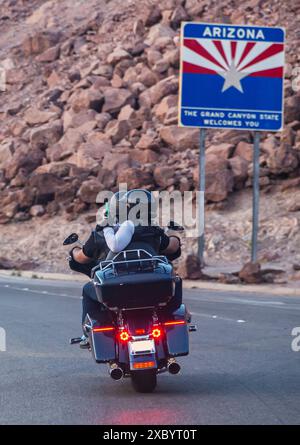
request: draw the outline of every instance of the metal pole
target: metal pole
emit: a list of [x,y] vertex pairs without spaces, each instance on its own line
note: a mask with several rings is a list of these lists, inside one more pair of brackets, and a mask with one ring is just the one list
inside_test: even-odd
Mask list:
[[253,163],[253,204],[252,227],[252,244],[251,261],[256,263],[257,259],[257,242],[258,238],[259,216],[259,167],[260,145],[260,132],[256,131],[254,134],[254,140]]
[[200,193],[199,200],[199,226],[198,249],[198,255],[202,267],[204,264],[204,258],[205,238],[204,234],[205,220],[205,196],[204,198],[205,192],[205,135],[206,131],[205,128],[200,128],[200,143],[199,166],[199,189]]

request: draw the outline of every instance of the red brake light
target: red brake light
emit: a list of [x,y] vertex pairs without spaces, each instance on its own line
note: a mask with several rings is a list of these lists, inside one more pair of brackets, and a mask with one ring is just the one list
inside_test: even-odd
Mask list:
[[95,327],[94,329],[93,327],[93,332],[98,333],[98,332],[102,332],[113,331],[114,329],[114,327]]
[[136,329],[135,332],[135,334],[140,335],[146,334],[145,333],[145,329]]
[[159,338],[161,335],[161,330],[158,328],[154,328],[152,331],[152,336],[155,338]]
[[173,321],[165,322],[164,325],[166,326],[179,325],[183,325],[187,323],[183,320],[176,320],[178,321]]
[[125,342],[129,340],[129,335],[127,331],[121,331],[119,335],[120,340]]

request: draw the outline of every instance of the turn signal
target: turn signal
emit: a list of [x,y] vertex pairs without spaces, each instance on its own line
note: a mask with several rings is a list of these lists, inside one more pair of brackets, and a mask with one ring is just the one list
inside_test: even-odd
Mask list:
[[183,325],[187,323],[183,320],[176,320],[178,321],[173,321],[165,322],[164,325],[167,326],[179,325]]
[[93,332],[95,333],[102,332],[113,331],[114,329],[114,327],[95,327],[94,329],[93,327]]

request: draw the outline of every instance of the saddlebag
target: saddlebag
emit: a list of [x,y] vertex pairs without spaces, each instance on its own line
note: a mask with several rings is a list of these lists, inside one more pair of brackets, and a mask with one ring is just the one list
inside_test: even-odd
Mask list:
[[116,349],[115,330],[111,324],[108,326],[107,324],[99,325],[99,321],[95,320],[90,320],[90,324],[92,328],[89,333],[91,348],[94,358],[97,363],[104,363],[114,361],[116,360]]
[[[165,320],[164,327],[166,336],[166,340],[169,356],[173,357],[182,356],[188,355],[189,351],[189,338],[187,322],[183,323],[186,319],[186,309],[183,303],[179,308],[170,315],[165,314]],[[181,322],[184,324],[176,324],[176,322]]]

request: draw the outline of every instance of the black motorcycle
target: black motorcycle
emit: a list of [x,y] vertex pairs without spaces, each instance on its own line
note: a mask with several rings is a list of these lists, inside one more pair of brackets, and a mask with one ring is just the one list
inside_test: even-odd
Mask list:
[[[156,386],[158,374],[167,371],[171,374],[178,374],[181,368],[176,358],[180,356],[186,356],[189,352],[189,332],[196,330],[196,326],[190,324],[190,316],[186,310],[185,305],[180,303],[182,291],[182,279],[174,273],[172,266],[165,256],[153,255],[143,249],[137,249],[119,252],[112,260],[101,261],[92,271],[92,279],[98,299],[108,310],[103,312],[103,319],[96,320],[87,315],[84,328],[89,338],[90,349],[97,363],[108,363],[110,376],[115,380],[130,376],[134,389],[139,392],[152,392]],[[64,241],[64,245],[70,244],[78,240],[77,234],[72,234]],[[80,342],[82,338],[73,338],[71,344]]]

